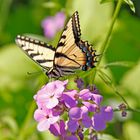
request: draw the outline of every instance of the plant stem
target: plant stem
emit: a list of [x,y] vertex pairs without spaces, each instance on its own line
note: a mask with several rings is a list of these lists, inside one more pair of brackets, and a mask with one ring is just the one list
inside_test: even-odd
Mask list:
[[[114,25],[120,10],[123,0],[118,0],[118,2],[116,8],[114,12],[110,26],[104,41],[103,40],[103,44],[101,46],[99,51],[101,55],[99,58],[98,62],[96,67],[98,68],[99,66],[104,53],[107,49],[108,48],[108,44],[111,34],[113,30]],[[94,73],[94,74],[92,78],[92,84],[94,82],[97,70],[95,68]]]
[[24,140],[25,138],[26,132],[28,131],[28,127],[29,127],[31,123],[30,124],[33,114],[33,113],[35,109],[36,105],[35,106],[35,102],[34,99],[31,103],[30,107],[28,111],[28,113],[25,119],[21,128],[19,132],[18,138],[16,139],[20,140]]

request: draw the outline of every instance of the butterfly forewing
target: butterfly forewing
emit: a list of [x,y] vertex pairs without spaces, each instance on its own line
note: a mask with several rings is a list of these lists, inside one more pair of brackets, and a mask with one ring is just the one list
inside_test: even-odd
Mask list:
[[75,69],[79,69],[83,64],[84,66],[86,58],[85,55],[80,48],[79,49],[78,43],[80,39],[81,32],[80,31],[79,19],[78,12],[75,12],[69,20],[63,32],[57,47],[55,59],[55,65],[65,68],[63,67],[69,67]]
[[52,68],[53,66],[54,57],[55,53],[55,49],[51,46],[41,41],[36,40],[28,37],[23,36],[19,36],[19,34],[16,39],[16,44],[24,50],[27,55],[36,62],[44,68],[46,69],[47,68]]

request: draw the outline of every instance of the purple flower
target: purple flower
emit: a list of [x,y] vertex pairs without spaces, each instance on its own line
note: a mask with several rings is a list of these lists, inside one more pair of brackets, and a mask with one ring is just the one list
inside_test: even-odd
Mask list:
[[62,138],[64,138],[66,135],[65,122],[63,120],[59,120],[61,121],[51,125],[49,131],[50,129],[50,131],[53,135],[58,136]]
[[63,99],[66,106],[67,107],[69,108],[74,107],[77,105],[77,100],[76,99],[77,91],[76,90],[72,90],[70,91],[64,92],[62,96],[62,100]]
[[91,102],[84,101],[81,103],[85,104],[83,105],[87,107],[89,112],[96,112],[96,109],[97,111],[99,107],[98,106],[98,105],[90,103]]
[[105,129],[106,127],[106,122],[111,121],[113,117],[113,111],[112,107],[108,106],[104,107],[106,106],[104,106],[100,108],[100,112],[95,113],[92,119],[93,123],[92,124],[93,128],[97,131],[101,131]]
[[95,85],[88,85],[87,88],[88,89],[93,93],[96,94],[100,94],[98,89],[97,89]]
[[50,39],[54,37],[56,33],[57,32],[61,29],[62,29],[64,25],[65,19],[66,18],[64,13],[62,12],[58,12],[54,17],[52,16],[48,17],[42,21],[42,27],[44,31],[44,35],[48,38],[50,38]]
[[84,88],[84,82],[81,78],[77,78],[75,81],[77,85],[77,86],[80,90]]
[[85,101],[88,100],[92,100],[95,104],[99,105],[101,102],[103,98],[101,95],[97,94],[95,94],[89,91],[89,89],[84,89],[80,91],[79,95],[81,99]]
[[59,103],[59,99],[61,96],[65,88],[65,84],[66,85],[68,81],[67,80],[63,82],[62,82],[58,80],[56,81],[49,83],[42,88],[42,89],[38,91],[37,95],[34,96],[34,100],[35,99],[37,103],[39,108],[46,108],[50,109],[54,107]]
[[68,124],[68,128],[70,132],[75,132],[78,128],[80,125],[80,123],[82,123],[84,127],[88,128],[92,125],[92,121],[90,117],[88,115],[88,109],[85,107],[80,107],[82,108],[76,107],[74,107],[70,109],[69,113],[70,121],[69,119],[67,126]]
[[63,102],[61,101],[58,102],[60,103],[53,108],[52,109],[53,114],[54,116],[61,115],[63,114],[65,110],[65,106]]
[[62,12],[58,12],[55,16],[54,18],[56,23],[55,24],[58,30],[62,29],[64,25],[65,19],[66,18],[64,13]]
[[90,89],[84,89],[80,91],[79,94],[80,98],[85,101],[88,100],[90,100],[92,96],[92,93],[88,90]]
[[[60,139],[61,140],[78,140],[77,136],[75,136],[75,135],[71,133],[67,134],[65,122],[62,120],[61,121],[54,124],[50,126],[50,129],[49,129],[52,134],[59,137]],[[80,139],[81,137],[81,140],[84,140],[82,139],[83,137],[83,136],[79,131],[78,135]]]
[[92,94],[92,100],[93,100],[95,104],[100,105],[100,104],[103,99],[103,97],[101,95],[97,94]]
[[51,124],[53,124],[58,121],[59,117],[60,116],[53,116],[51,110],[43,110],[37,109],[34,114],[34,116],[35,120],[39,122],[37,128],[39,131],[44,131],[49,129]]

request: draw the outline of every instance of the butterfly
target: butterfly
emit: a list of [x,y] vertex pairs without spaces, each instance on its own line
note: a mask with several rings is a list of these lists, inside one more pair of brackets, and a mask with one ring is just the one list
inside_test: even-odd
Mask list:
[[79,16],[77,10],[71,17],[64,28],[56,49],[53,46],[46,43],[29,37],[23,36],[18,35],[15,40],[17,45],[24,50],[25,53],[33,60],[37,63],[45,70],[47,70],[46,75],[50,78],[58,78],[67,75],[75,73],[76,70],[80,69],[84,71],[85,71],[91,68],[95,67],[96,57],[97,55],[95,54],[96,50],[93,50],[92,45],[91,45],[86,41],[84,41],[80,39],[81,35],[81,28],[80,30]]

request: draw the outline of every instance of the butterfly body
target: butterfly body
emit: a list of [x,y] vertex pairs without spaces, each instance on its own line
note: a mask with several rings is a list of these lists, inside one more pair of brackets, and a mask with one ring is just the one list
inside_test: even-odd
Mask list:
[[22,48],[29,57],[36,62],[47,71],[46,73],[48,77],[55,78],[61,77],[65,75],[73,74],[76,70],[80,69],[85,71],[95,66],[96,58],[95,50],[93,50],[91,45],[86,41],[83,41],[80,39],[81,33],[79,22],[79,19],[78,12],[75,12],[69,20],[67,24],[64,29],[56,49],[50,45],[44,42],[27,37],[18,35],[16,39],[16,42],[19,47]]

